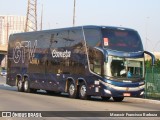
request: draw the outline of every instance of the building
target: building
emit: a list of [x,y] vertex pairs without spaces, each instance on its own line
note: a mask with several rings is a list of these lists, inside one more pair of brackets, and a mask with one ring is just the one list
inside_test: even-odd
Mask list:
[[[154,54],[156,59],[160,59],[160,52],[152,52],[152,54]],[[145,55],[145,60],[150,60],[152,58],[148,55]]]
[[22,16],[8,15],[0,15],[0,45],[7,45],[9,36],[11,34],[20,32],[24,32],[25,26],[26,16]]
[[[0,15],[0,51],[7,51],[7,50],[9,35],[15,33],[24,32],[25,28],[26,16],[22,16],[10,15]],[[3,55],[1,55],[0,58],[0,67],[6,67],[6,58],[7,60],[6,56],[3,60]]]

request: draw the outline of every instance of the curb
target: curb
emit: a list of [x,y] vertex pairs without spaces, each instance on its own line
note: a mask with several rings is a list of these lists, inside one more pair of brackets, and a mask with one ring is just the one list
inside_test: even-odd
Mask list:
[[139,98],[127,97],[129,98],[125,98],[124,101],[138,102],[148,103],[155,104],[160,104],[160,100],[155,100],[149,99]]

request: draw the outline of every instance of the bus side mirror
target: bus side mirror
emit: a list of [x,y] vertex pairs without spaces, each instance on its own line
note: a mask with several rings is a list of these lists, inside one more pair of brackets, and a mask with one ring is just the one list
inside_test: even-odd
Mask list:
[[151,53],[147,51],[144,51],[144,53],[150,56],[151,56],[152,60],[152,66],[156,65],[155,64],[155,59],[156,61],[154,54]]

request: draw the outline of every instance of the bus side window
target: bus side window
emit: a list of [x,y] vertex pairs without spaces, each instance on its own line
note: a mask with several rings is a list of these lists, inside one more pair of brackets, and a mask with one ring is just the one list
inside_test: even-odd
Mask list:
[[91,49],[90,47],[89,52],[89,54],[90,68],[93,72],[97,74],[102,75],[103,63],[103,56],[102,52],[96,49]]
[[102,46],[101,41],[101,37],[100,39],[101,34],[99,30],[97,29],[85,29],[84,31],[85,35],[86,43],[87,41],[87,46],[93,47],[97,47]]

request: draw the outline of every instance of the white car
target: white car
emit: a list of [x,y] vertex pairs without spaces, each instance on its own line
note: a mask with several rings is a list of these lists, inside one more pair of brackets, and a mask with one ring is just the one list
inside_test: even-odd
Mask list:
[[0,72],[1,76],[6,76],[7,75],[7,71],[5,70],[1,70],[1,74]]

